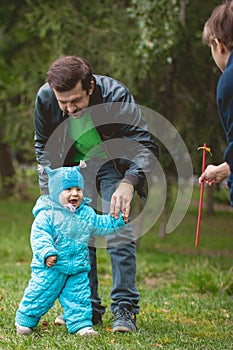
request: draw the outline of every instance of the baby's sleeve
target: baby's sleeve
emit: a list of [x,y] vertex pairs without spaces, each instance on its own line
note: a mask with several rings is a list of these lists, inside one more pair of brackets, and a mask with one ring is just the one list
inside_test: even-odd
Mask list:
[[110,234],[117,234],[117,233],[120,229],[121,228],[125,226],[125,222],[124,221],[121,212],[120,215],[118,219],[116,219],[109,214],[102,214],[104,215],[95,214],[94,227],[93,234],[91,235],[96,236],[104,236]]

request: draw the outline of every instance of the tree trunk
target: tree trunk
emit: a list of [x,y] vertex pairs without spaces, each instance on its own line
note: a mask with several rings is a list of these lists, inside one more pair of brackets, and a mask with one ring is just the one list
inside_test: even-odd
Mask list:
[[214,214],[214,198],[213,196],[214,192],[214,188],[211,186],[207,186],[207,215],[210,216]]
[[14,178],[15,172],[14,167],[12,161],[10,146],[6,143],[1,143],[0,141],[0,170],[1,184],[0,197],[4,197],[4,198],[8,196],[12,193],[14,186]]
[[[134,219],[140,214],[144,207],[145,203],[135,192],[135,195],[133,201],[133,205],[132,209],[131,218]],[[138,220],[136,225],[135,223],[134,226],[134,233],[136,241],[136,246],[138,250],[139,248],[140,238],[142,234],[142,232],[143,220]]]
[[161,221],[159,229],[159,235],[161,238],[165,238],[166,236],[166,228],[168,221],[168,219],[171,213],[171,209],[172,193],[172,179],[168,177],[167,186],[167,194],[166,199],[163,210],[161,216]]
[[159,228],[159,235],[161,238],[165,238],[166,236],[166,227],[168,219],[168,212],[167,208],[168,206],[168,202],[166,199],[166,202],[165,202],[163,210],[161,214],[161,222]]
[[186,6],[188,2],[187,0],[182,0],[180,6],[180,12],[179,19],[182,26],[183,27],[187,26],[186,25]]
[[[173,86],[175,70],[174,59],[172,63],[167,65],[166,76],[165,85],[164,83],[165,88],[164,93],[162,97],[164,108],[162,112],[163,116],[168,119],[172,124],[175,113],[174,99],[173,90]],[[166,174],[167,184],[167,195],[163,211],[161,215],[161,222],[159,230],[159,236],[164,239],[166,235],[166,228],[169,215],[169,209],[171,206],[171,194],[173,174],[174,169],[173,164],[170,160],[164,168]],[[172,52],[171,55],[172,58]]]

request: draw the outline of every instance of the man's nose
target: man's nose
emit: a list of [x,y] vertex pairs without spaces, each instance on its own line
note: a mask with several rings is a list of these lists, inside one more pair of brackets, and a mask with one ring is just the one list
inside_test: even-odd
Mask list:
[[67,107],[66,105],[67,111],[67,112],[72,113],[76,111],[76,106],[71,102],[67,102]]

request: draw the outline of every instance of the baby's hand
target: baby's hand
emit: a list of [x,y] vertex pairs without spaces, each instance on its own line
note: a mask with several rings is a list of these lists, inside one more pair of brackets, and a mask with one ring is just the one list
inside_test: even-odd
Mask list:
[[50,256],[46,258],[45,263],[47,266],[48,267],[50,268],[51,267],[56,263],[57,257],[55,254],[54,256]]

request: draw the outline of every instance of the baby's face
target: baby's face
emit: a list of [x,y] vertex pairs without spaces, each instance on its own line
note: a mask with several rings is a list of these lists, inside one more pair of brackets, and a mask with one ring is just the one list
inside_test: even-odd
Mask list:
[[78,187],[72,187],[62,191],[59,196],[59,200],[62,206],[63,205],[72,204],[72,206],[76,208],[80,206],[82,202],[83,198],[83,194],[82,190]]

